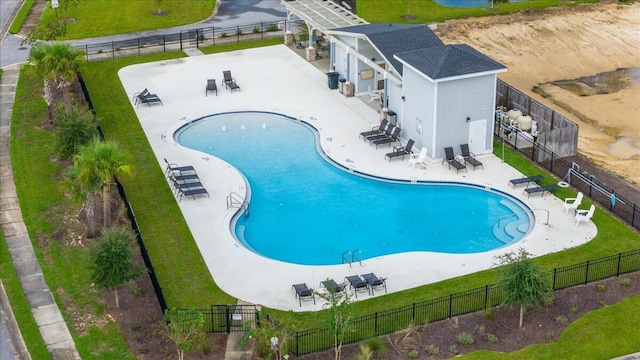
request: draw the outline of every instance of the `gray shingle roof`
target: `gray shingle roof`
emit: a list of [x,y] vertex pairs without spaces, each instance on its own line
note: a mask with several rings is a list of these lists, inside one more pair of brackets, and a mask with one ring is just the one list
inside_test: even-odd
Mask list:
[[445,45],[408,51],[394,54],[400,59],[418,70],[434,80],[439,79],[470,74],[474,73],[506,69],[505,66],[469,46],[465,44],[458,44],[454,45]]
[[366,35],[374,46],[388,59],[397,71],[402,75],[402,64],[392,56],[395,54],[416,49],[438,46],[442,46],[443,42],[433,33],[431,29],[423,25],[415,25],[384,23],[379,24],[366,24],[340,28],[335,30],[341,32],[346,32]]

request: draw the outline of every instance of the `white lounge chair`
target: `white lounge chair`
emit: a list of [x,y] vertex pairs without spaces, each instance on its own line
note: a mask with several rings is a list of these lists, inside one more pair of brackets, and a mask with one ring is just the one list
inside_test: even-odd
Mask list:
[[579,192],[575,198],[567,198],[564,200],[563,209],[567,215],[570,209],[573,209],[575,212],[581,203],[583,199],[583,193]]
[[409,159],[408,162],[408,166],[412,166],[414,169],[416,164],[423,164],[427,154],[427,149],[424,147],[422,147],[421,152],[418,154],[411,154]]
[[373,90],[371,85],[368,85],[368,94],[369,94],[371,98],[369,101],[369,103],[375,100],[381,101],[383,92],[380,90]]
[[587,210],[582,210],[576,209],[576,214],[574,220],[576,223],[576,228],[581,221],[589,222],[593,215],[595,210],[595,205],[592,204],[587,212]]

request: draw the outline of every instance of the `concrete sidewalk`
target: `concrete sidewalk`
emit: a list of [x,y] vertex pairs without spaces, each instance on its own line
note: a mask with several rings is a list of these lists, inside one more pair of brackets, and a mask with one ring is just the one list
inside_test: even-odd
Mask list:
[[[69,330],[46,282],[22,217],[12,171],[9,142],[10,138],[10,126],[17,82],[19,75],[19,66],[15,65],[4,69],[0,83],[0,104],[2,109],[0,115],[0,226],[5,237],[6,244],[26,298],[44,341],[53,359],[81,359]],[[26,356],[18,358],[31,358]]]

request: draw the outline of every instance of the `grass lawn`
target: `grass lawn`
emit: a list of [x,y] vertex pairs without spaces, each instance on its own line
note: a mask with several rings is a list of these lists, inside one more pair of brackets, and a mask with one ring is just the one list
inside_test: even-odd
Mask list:
[[524,9],[538,9],[555,6],[573,6],[577,4],[599,2],[596,0],[581,0],[569,2],[562,0],[537,0],[514,3],[495,4],[492,10],[490,0],[487,0],[484,7],[474,8],[460,8],[444,7],[431,0],[358,0],[357,5],[357,11],[359,16],[372,23],[387,22],[412,23],[419,24],[440,22],[449,19],[472,17],[486,16],[511,13]]
[[15,17],[8,31],[12,34],[17,34],[20,30],[24,21],[26,18],[31,8],[35,1],[36,0],[25,0],[22,5]]
[[[11,160],[17,190],[24,220],[35,248],[36,253],[48,284],[69,327],[82,359],[133,359],[116,323],[108,321],[104,326],[89,325],[87,333],[78,333],[72,325],[78,319],[69,313],[90,314],[94,318],[101,318],[105,316],[105,307],[98,292],[92,288],[88,270],[88,253],[84,247],[63,245],[53,234],[65,227],[63,220],[65,216],[74,216],[77,212],[77,208],[69,207],[61,187],[61,176],[62,166],[57,162],[51,161],[55,146],[55,135],[41,127],[46,111],[46,105],[42,97],[43,78],[31,75],[23,69],[17,87],[11,127]],[[44,345],[33,339],[36,335],[29,324],[32,320],[24,312],[30,312],[27,303],[18,303],[14,310],[20,313],[30,339],[28,345],[34,359],[48,358],[48,355],[39,356]]]
[[[75,19],[67,25],[67,34],[62,40],[76,39],[111,35],[166,28],[199,22],[209,18],[213,13],[215,0],[161,0],[162,15],[157,14],[158,5],[156,0],[91,0],[89,1],[76,1],[76,5],[69,6],[67,17]],[[62,7],[54,11],[49,3],[42,17],[45,21],[56,17],[63,18],[64,14]]]

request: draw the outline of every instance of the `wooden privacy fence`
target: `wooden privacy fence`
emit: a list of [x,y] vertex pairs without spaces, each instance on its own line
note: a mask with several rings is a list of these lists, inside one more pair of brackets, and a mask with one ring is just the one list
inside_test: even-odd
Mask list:
[[538,130],[539,135],[536,142],[550,151],[538,153],[538,161],[547,161],[550,153],[554,153],[556,156],[563,157],[575,155],[577,153],[578,133],[578,127],[575,123],[525,94],[517,89],[498,79],[496,90],[496,102],[497,106],[502,106],[508,109],[515,109],[519,110],[524,114],[531,116],[532,120],[537,122]]

